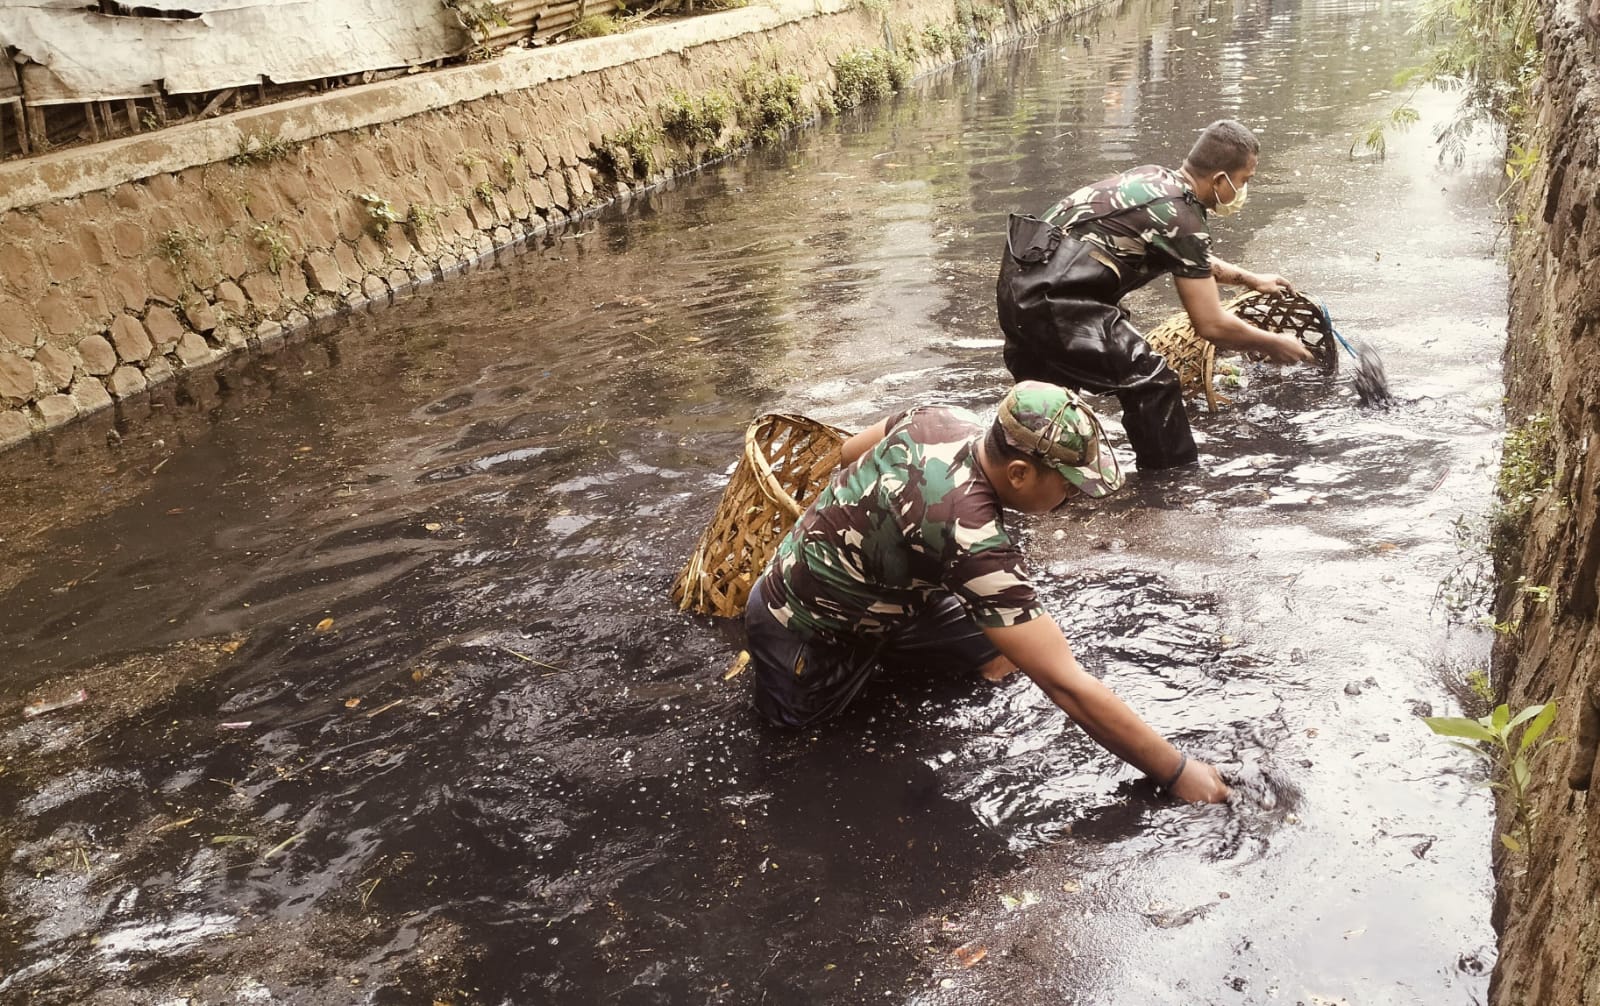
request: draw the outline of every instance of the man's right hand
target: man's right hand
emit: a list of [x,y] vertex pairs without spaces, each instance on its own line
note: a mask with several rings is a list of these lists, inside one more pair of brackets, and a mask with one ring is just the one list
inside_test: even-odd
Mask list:
[[1170,791],[1176,799],[1191,803],[1220,803],[1228,798],[1230,791],[1215,767],[1201,760],[1189,758],[1180,777]]
[[1262,342],[1257,350],[1269,361],[1280,364],[1290,364],[1310,362],[1315,358],[1312,352],[1295,337],[1268,333],[1267,340]]

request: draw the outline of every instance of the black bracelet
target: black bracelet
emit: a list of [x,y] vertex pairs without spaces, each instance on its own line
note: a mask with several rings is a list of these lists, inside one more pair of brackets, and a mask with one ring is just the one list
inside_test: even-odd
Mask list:
[[1170,792],[1182,776],[1187,764],[1188,758],[1187,753],[1181,753],[1180,761],[1176,769],[1170,778],[1164,783],[1160,784],[1160,788]]

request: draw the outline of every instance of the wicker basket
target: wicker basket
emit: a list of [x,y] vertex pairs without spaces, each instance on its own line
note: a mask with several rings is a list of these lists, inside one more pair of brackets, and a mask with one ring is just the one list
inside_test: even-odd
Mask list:
[[818,495],[838,467],[845,431],[794,414],[768,414],[756,419],[746,430],[744,452],[730,479],[717,510],[693,553],[673,584],[671,596],[681,609],[726,617],[741,616],[753,584],[805,506]]
[[[1285,293],[1264,294],[1249,292],[1224,303],[1223,308],[1256,326],[1271,332],[1293,334],[1314,353],[1324,369],[1332,371],[1338,365],[1331,323],[1322,308],[1304,295]],[[1180,311],[1144,335],[1146,340],[1179,375],[1183,389],[1189,393],[1203,392],[1211,412],[1230,400],[1216,391],[1214,384],[1215,346],[1196,335],[1186,313]]]

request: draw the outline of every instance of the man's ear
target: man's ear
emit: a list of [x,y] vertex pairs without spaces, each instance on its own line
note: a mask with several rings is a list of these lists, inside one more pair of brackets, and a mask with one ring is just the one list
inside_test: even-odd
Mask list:
[[1007,462],[1005,471],[1009,484],[1015,489],[1022,489],[1027,483],[1028,478],[1034,470],[1033,466],[1027,461],[1014,458]]

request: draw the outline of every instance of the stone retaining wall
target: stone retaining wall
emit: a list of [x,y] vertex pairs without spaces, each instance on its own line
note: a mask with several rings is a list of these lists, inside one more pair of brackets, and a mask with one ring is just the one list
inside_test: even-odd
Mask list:
[[0,167],[0,449],[135,396],[181,373],[452,274],[497,249],[564,225],[609,200],[884,90],[884,80],[943,65],[984,44],[1005,41],[1068,12],[1050,0],[1021,8],[955,0],[901,0],[892,7],[850,7],[840,0],[775,2],[345,91]]
[[[1531,512],[1517,521],[1504,520],[1495,544],[1500,584],[1496,620],[1511,630],[1496,645],[1497,682],[1513,710],[1556,698],[1562,709],[1552,732],[1570,740],[1547,748],[1533,762],[1534,845],[1525,856],[1496,848],[1497,899],[1495,917],[1502,947],[1491,985],[1491,1001],[1498,1005],[1600,1006],[1600,783],[1594,743],[1600,730],[1600,445],[1600,185],[1600,1],[1546,0],[1543,22],[1545,63],[1531,145],[1541,151],[1539,167],[1520,201],[1521,222],[1513,248],[1509,338],[1506,353],[1508,444],[1502,484],[1532,469],[1539,483]],[[1502,805],[1499,831],[1510,831],[1510,807]]]

